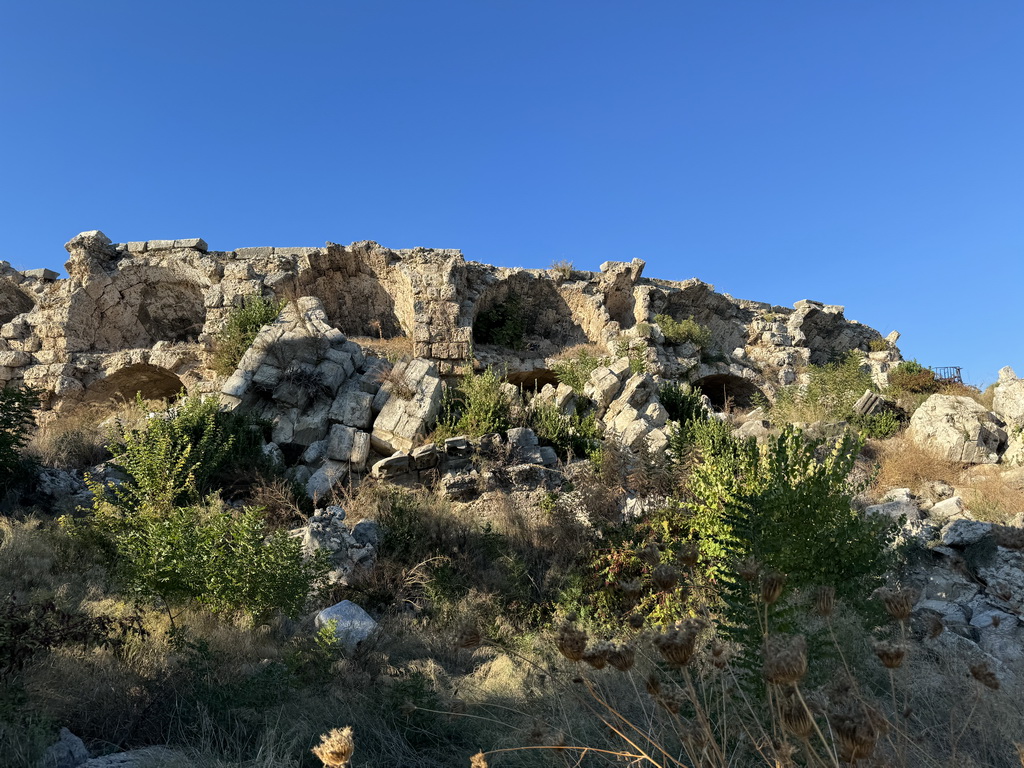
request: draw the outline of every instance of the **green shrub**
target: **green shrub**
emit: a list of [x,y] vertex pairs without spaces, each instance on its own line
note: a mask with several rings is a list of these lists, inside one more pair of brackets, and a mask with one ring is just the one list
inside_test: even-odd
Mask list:
[[510,292],[507,298],[480,312],[473,325],[473,336],[475,341],[482,344],[492,344],[514,349],[521,349],[524,344],[524,336],[528,327],[528,322],[522,299],[516,292]]
[[692,315],[686,319],[679,321],[666,314],[658,314],[654,319],[661,329],[664,336],[667,341],[674,344],[690,343],[702,350],[706,348],[711,344],[711,334],[710,329],[698,323]]
[[224,326],[217,335],[213,353],[213,368],[218,375],[226,376],[233,373],[239,362],[263,326],[273,321],[284,308],[285,302],[254,295],[243,298],[242,304],[232,309],[228,316]]
[[34,423],[34,411],[39,405],[39,392],[30,387],[0,387],[0,491],[11,487],[24,478],[26,461],[22,456],[21,451],[28,439],[28,433]]
[[648,364],[646,356],[647,350],[647,346],[632,346],[629,338],[620,337],[615,346],[616,355],[620,358],[628,358],[631,374],[640,374],[648,371]]
[[693,420],[704,416],[706,411],[701,393],[693,390],[688,386],[673,381],[662,386],[659,390],[658,396],[661,403],[665,408],[671,421],[679,422],[685,424]]
[[599,438],[596,414],[578,409],[571,414],[563,414],[552,402],[535,399],[531,405],[529,420],[529,425],[541,440],[554,446],[562,457],[572,456],[579,457],[588,455],[593,451]]
[[262,453],[261,425],[248,415],[221,410],[216,398],[186,398],[177,405],[148,419],[141,428],[123,429],[108,446],[116,464],[129,476],[125,483],[93,487],[98,498],[108,498],[121,507],[133,510],[146,506],[162,508],[194,502],[206,495],[230,472],[265,468],[266,461]]
[[868,438],[885,439],[893,436],[903,427],[904,423],[897,414],[891,411],[884,412],[867,416],[856,416],[850,419],[851,425],[857,428],[861,435]]
[[494,369],[489,367],[479,374],[471,372],[464,375],[456,386],[446,389],[439,421],[439,432],[443,435],[464,435],[477,436],[494,432],[503,432],[514,426],[512,419],[512,400],[503,388],[504,382]]
[[883,338],[876,338],[869,341],[869,350],[873,352],[880,352],[887,351],[892,347],[887,340]]
[[823,366],[809,366],[808,371],[809,379],[806,388],[794,384],[779,391],[775,401],[770,407],[773,420],[780,422],[848,421],[853,415],[853,407],[866,390],[875,388],[869,372],[863,368],[863,353],[855,350],[849,353],[841,361]]
[[213,496],[204,503],[160,509],[149,507],[128,510],[100,501],[90,516],[80,522],[62,519],[71,532],[99,543],[113,572],[126,588],[143,600],[158,599],[167,606],[180,606],[195,602],[217,611],[244,611],[259,621],[276,608],[295,618],[303,610],[310,590],[323,579],[329,567],[323,556],[307,559],[303,556],[301,540],[281,530],[268,533],[262,510],[254,508],[238,511],[226,508]]
[[888,378],[890,389],[896,393],[907,393],[928,394],[937,392],[941,386],[934,373],[915,361],[903,361],[891,371]]
[[569,385],[577,395],[582,395],[591,375],[598,367],[606,365],[611,361],[606,357],[600,357],[585,348],[570,357],[557,361],[552,368],[559,382]]

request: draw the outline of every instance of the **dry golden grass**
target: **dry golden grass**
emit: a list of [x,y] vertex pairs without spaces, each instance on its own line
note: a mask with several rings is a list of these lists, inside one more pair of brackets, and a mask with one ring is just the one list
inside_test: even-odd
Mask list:
[[977,519],[989,522],[1006,523],[1016,516],[1024,513],[1024,489],[1009,481],[995,468],[984,467],[988,472],[980,471],[976,468],[964,472],[959,479],[958,489],[967,507]]
[[600,345],[592,343],[583,343],[564,348],[551,358],[555,360],[563,360],[575,358],[583,354],[598,358],[608,356],[609,352],[606,348]]
[[917,444],[903,433],[885,441],[871,443],[877,457],[879,468],[874,485],[874,490],[880,494],[892,488],[909,488],[916,494],[926,482],[941,481],[954,485],[962,473],[962,466],[958,463],[944,459]]
[[363,336],[357,337],[353,336],[348,338],[359,345],[365,350],[371,352],[377,356],[393,362],[414,357],[414,340],[408,336],[401,336],[386,338],[381,338],[369,336]]

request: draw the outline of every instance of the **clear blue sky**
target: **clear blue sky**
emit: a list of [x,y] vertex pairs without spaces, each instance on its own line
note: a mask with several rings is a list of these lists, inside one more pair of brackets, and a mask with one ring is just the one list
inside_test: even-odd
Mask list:
[[253,245],[306,245],[372,239],[391,247],[460,247],[471,260],[541,268],[560,258],[594,270],[602,261],[644,258],[648,277],[700,278],[735,296],[789,305],[803,297],[846,305],[848,317],[902,334],[903,353],[932,365],[963,365],[969,381],[987,384],[1006,363],[1024,375],[1021,303],[1024,281],[1024,7],[1020,0],[848,0],[495,1],[347,0],[313,3],[0,0],[0,256],[20,268],[63,265],[63,243],[81,230],[101,229],[115,241],[202,236],[214,250]]

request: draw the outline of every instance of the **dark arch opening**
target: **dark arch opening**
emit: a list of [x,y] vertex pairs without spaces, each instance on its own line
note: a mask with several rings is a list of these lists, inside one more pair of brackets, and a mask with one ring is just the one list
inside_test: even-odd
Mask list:
[[763,396],[761,390],[751,382],[741,377],[728,374],[715,374],[700,379],[694,382],[693,386],[707,396],[715,409],[721,411],[729,407],[749,408],[754,406],[759,395]]
[[540,391],[547,383],[557,387],[559,382],[554,372],[549,369],[540,368],[528,371],[508,372],[505,377],[507,382],[521,388],[527,392]]
[[169,370],[148,364],[135,364],[121,369],[89,386],[85,393],[84,401],[98,403],[113,400],[133,401],[137,394],[148,400],[173,399],[185,388],[179,377]]
[[6,324],[19,315],[30,311],[34,306],[34,302],[30,296],[8,280],[0,281],[0,324]]

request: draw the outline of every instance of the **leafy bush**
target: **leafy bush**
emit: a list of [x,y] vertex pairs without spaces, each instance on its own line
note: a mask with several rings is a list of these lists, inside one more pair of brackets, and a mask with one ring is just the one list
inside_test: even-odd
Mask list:
[[856,416],[850,419],[850,423],[866,438],[885,439],[893,436],[903,427],[904,423],[896,413],[887,410],[881,413],[865,416]]
[[439,431],[444,435],[464,434],[474,436],[495,432],[503,432],[514,426],[512,419],[512,400],[503,388],[504,382],[491,367],[478,374],[469,372],[462,377],[457,385],[446,389],[439,421]]
[[686,319],[678,321],[669,315],[659,313],[654,319],[661,329],[666,341],[675,344],[691,343],[700,349],[705,349],[710,345],[711,339],[710,329],[699,324],[692,315]]
[[608,358],[596,355],[588,349],[582,348],[574,355],[558,361],[552,366],[554,372],[559,382],[569,385],[577,395],[582,395],[591,375],[598,367],[609,364]]
[[34,410],[39,406],[39,392],[30,387],[0,387],[0,490],[11,487],[24,476],[25,461],[21,455],[21,451],[28,439],[28,433],[34,422]]
[[269,533],[261,509],[253,508],[239,512],[226,508],[213,496],[206,503],[162,509],[146,507],[128,511],[109,503],[99,502],[90,517],[79,523],[65,518],[64,523],[72,532],[92,539],[100,544],[114,573],[130,591],[145,600],[158,599],[168,606],[179,606],[195,601],[215,611],[245,611],[258,620],[277,608],[294,617],[301,613],[311,588],[323,578],[329,567],[323,557],[304,558],[301,541],[282,530]]
[[571,455],[577,457],[588,455],[595,447],[599,437],[596,416],[593,412],[586,412],[578,409],[571,414],[563,414],[553,403],[535,399],[531,405],[529,424],[539,438],[555,447],[563,457]]
[[659,390],[658,396],[661,403],[668,413],[670,420],[684,424],[701,417],[706,413],[702,395],[688,386],[673,381],[662,386]]
[[146,506],[160,508],[189,503],[200,499],[231,471],[244,468],[248,471],[265,466],[262,448],[261,425],[248,415],[222,410],[215,398],[188,398],[167,411],[153,415],[141,428],[124,429],[108,447],[114,457],[114,463],[128,474],[127,482],[105,487],[97,486],[92,489],[99,499],[108,497],[121,508],[134,510]]
[[480,312],[473,325],[474,340],[482,344],[491,344],[520,350],[524,344],[524,336],[528,328],[528,324],[522,298],[516,293],[510,292],[507,298]]
[[932,371],[924,367],[915,360],[902,362],[889,373],[889,386],[894,392],[921,393],[934,393],[938,391],[941,385]]
[[891,347],[891,346],[887,340],[883,338],[876,338],[869,341],[869,351],[876,352],[888,351]]
[[232,374],[239,362],[263,326],[273,321],[280,313],[286,302],[253,295],[244,298],[242,304],[232,309],[228,316],[225,324],[216,338],[212,363],[216,374],[224,376]]
[[774,420],[781,422],[804,422],[849,420],[853,415],[853,407],[866,390],[875,388],[869,372],[863,368],[863,353],[853,350],[842,361],[822,366],[810,366],[808,370],[809,380],[805,388],[798,385],[792,385],[780,390],[770,409]]

